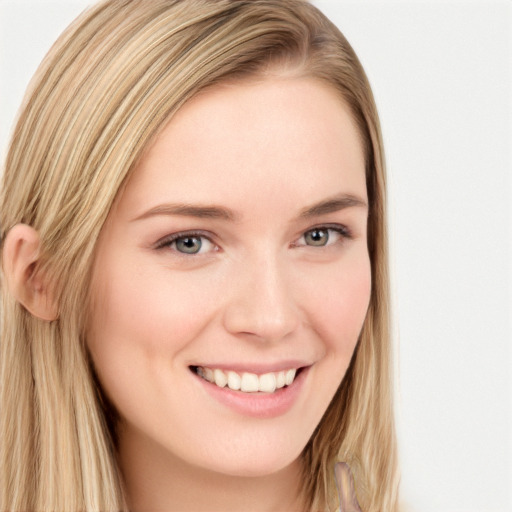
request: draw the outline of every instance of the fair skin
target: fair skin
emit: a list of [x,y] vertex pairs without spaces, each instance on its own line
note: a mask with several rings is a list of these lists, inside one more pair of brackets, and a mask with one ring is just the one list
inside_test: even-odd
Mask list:
[[[358,132],[347,107],[332,88],[313,79],[276,77],[253,81],[216,85],[185,104],[149,147],[115,203],[99,238],[91,288],[93,304],[87,339],[92,359],[104,390],[120,415],[119,458],[132,511],[266,511],[299,510],[301,453],[326,410],[349,365],[366,314],[372,285],[367,242],[367,201],[364,156]],[[239,376],[243,390],[231,390]],[[249,389],[255,380],[261,391]],[[224,388],[223,375],[231,380]]]

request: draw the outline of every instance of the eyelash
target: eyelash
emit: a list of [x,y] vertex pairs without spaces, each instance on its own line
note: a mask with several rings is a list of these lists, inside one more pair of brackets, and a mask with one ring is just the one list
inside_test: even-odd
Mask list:
[[[204,232],[194,231],[187,231],[185,232],[179,232],[168,236],[158,241],[155,245],[155,249],[161,249],[170,248],[173,244],[181,239],[192,238],[197,238],[204,239],[208,240],[210,244],[216,245],[212,240],[210,236],[206,235]],[[174,251],[180,255],[187,256],[195,256],[196,254],[187,254],[174,249]]]
[[[323,248],[328,247],[337,243],[343,243],[344,240],[349,240],[353,238],[351,230],[346,226],[337,224],[335,225],[327,224],[329,225],[323,225],[315,226],[303,232],[298,240],[302,239],[309,233],[316,231],[321,231],[334,232],[341,236],[341,240],[337,242],[329,243],[330,235],[326,244],[327,245],[313,245],[293,243],[291,247],[316,247]],[[170,248],[173,244],[181,239],[192,238],[206,239],[210,243],[218,248],[212,240],[210,236],[200,231],[187,231],[183,232],[179,232],[165,237],[157,242],[154,247],[156,250]],[[201,255],[198,253],[186,253],[173,248],[172,250],[181,256],[186,257]]]
[[352,233],[349,228],[343,225],[335,224],[336,225],[329,224],[327,225],[322,225],[313,227],[305,231],[301,236],[299,240],[305,237],[309,233],[316,231],[321,231],[334,232],[341,236],[341,240],[337,242],[329,243],[331,237],[329,235],[328,240],[326,245],[320,245],[316,246],[314,245],[300,244],[294,243],[293,246],[296,247],[300,246],[311,247],[327,247],[333,245],[337,243],[341,243],[346,240],[349,240],[353,238]]

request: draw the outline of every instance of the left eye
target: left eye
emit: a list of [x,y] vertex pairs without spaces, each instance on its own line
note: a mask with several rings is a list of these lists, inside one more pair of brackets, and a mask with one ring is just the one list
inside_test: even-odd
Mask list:
[[303,245],[319,247],[327,246],[340,241],[340,239],[348,237],[348,233],[342,228],[319,227],[306,231],[300,239],[298,245]]
[[178,235],[167,238],[158,243],[157,248],[162,248],[167,247],[180,253],[186,255],[196,255],[196,254],[209,252],[215,249],[215,245],[205,236],[197,234],[185,234],[181,235]]

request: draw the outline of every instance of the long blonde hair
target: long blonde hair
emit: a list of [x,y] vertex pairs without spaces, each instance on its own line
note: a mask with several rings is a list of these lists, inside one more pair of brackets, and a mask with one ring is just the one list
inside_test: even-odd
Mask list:
[[333,468],[336,460],[347,461],[354,473],[358,498],[364,512],[397,511],[398,493],[397,459],[393,416],[389,326],[384,161],[378,117],[368,81],[357,57],[339,30],[314,7],[303,0],[107,0],[87,11],[70,26],[51,49],[31,83],[12,138],[5,165],[0,210],[1,241],[14,224],[27,223],[40,233],[42,246],[41,270],[51,277],[59,303],[59,319],[48,323],[29,314],[2,285],[0,360],[0,510],[16,511],[127,510],[122,482],[116,460],[115,431],[86,350],[84,337],[90,280],[96,242],[115,197],[148,144],[181,105],[200,90],[226,80],[263,76],[271,69],[293,69],[295,74],[324,80],[339,91],[355,118],[365,147],[370,208],[368,234],[373,286],[368,314],[351,365],[330,406],[303,453],[305,498],[312,511],[337,508]]

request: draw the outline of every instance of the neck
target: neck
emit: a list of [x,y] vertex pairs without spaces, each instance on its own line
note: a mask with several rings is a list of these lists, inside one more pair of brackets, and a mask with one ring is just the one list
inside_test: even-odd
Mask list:
[[150,440],[124,433],[119,438],[119,460],[127,491],[127,498],[131,512],[141,512],[145,511],[164,512],[266,512],[303,511],[304,507],[300,499],[301,465],[299,460],[273,474],[260,476],[232,476],[192,465],[168,452],[163,447],[154,445]]

